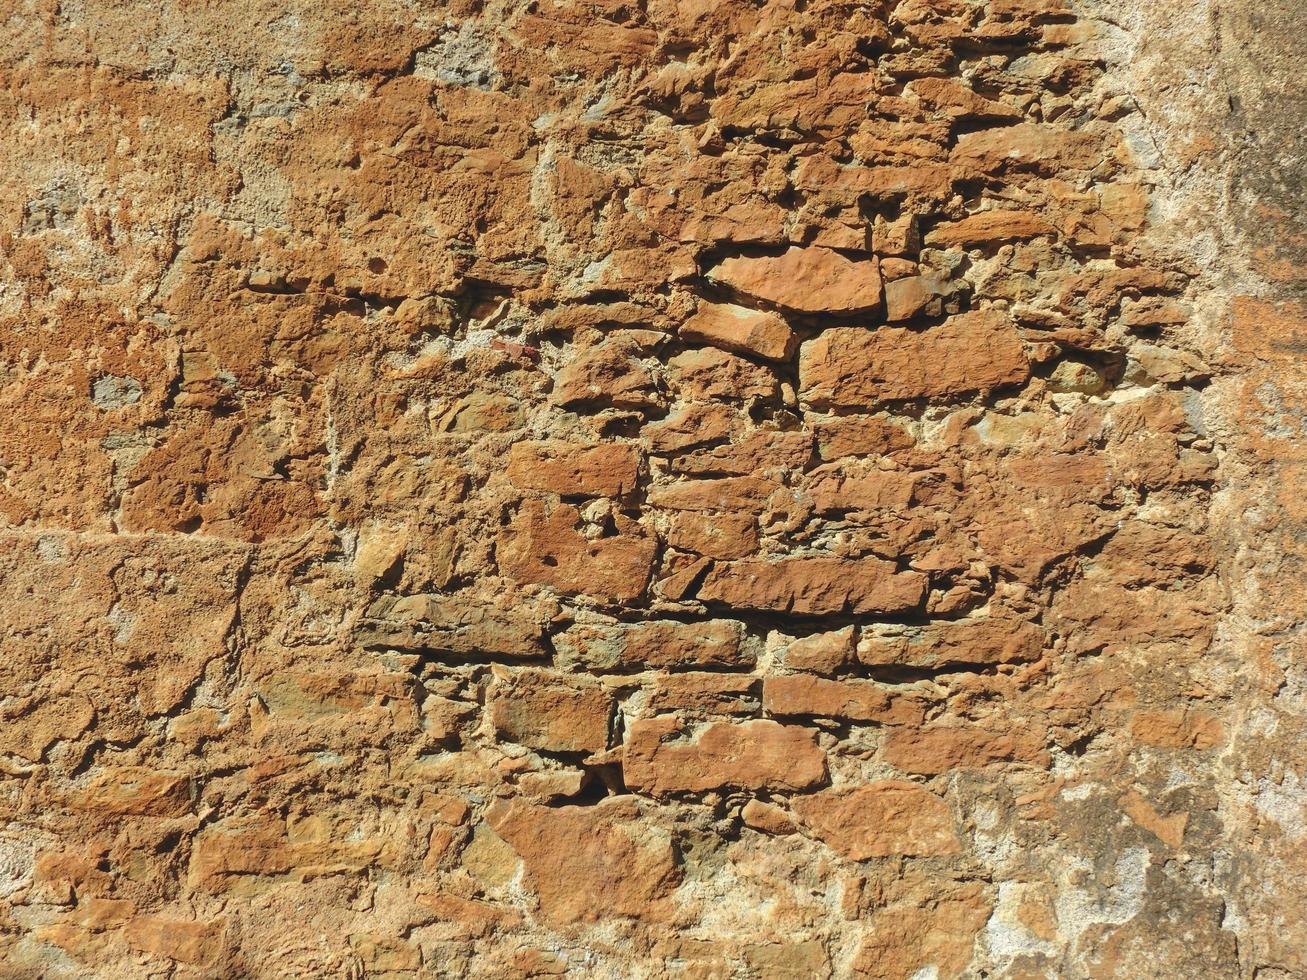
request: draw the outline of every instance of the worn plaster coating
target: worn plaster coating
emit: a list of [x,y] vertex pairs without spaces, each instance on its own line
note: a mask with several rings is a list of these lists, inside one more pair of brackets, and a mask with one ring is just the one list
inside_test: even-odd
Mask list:
[[0,0],[0,978],[261,978],[1196,978],[1292,980],[1307,974],[1307,189],[1304,180],[1307,9],[1291,0],[641,0],[377,0]]

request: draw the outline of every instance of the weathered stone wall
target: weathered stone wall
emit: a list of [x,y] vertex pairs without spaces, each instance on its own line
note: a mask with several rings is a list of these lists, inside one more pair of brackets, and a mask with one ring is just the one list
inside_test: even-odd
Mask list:
[[533,2],[8,0],[0,43],[0,977],[533,977],[802,978],[1307,977],[1307,676],[1304,666],[1307,287],[1300,128],[1307,92],[1296,46],[1307,12],[1227,0],[782,0]]

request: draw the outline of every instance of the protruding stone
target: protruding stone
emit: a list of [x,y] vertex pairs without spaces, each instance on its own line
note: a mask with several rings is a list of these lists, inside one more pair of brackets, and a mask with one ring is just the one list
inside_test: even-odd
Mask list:
[[815,557],[776,560],[749,560],[719,563],[713,566],[698,593],[700,600],[736,608],[787,612],[805,615],[882,612],[900,612],[919,607],[925,597],[926,577],[918,573],[897,571],[892,563],[874,558],[850,559]]
[[749,421],[739,409],[720,403],[692,403],[672,412],[664,419],[647,424],[641,432],[651,452],[657,454],[672,454],[727,438]]
[[864,630],[857,648],[858,661],[869,666],[903,666],[915,668],[936,669],[950,665],[985,665],[1028,662],[1040,658],[1044,644],[1043,631],[1036,625],[1011,617],[993,617],[968,622],[942,623],[923,627],[879,626]]
[[1045,218],[1036,213],[1020,211],[992,210],[977,213],[955,222],[941,224],[926,235],[926,244],[935,246],[986,247],[1053,234],[1056,230]]
[[553,641],[560,665],[598,671],[653,668],[750,666],[754,659],[742,649],[743,624],[729,620],[701,620],[692,622],[661,621],[603,624],[576,624],[556,635]]
[[733,402],[745,402],[751,399],[774,399],[779,389],[779,380],[771,368],[717,348],[688,349],[668,361],[668,380],[684,401],[719,400]]
[[763,693],[763,708],[769,715],[818,717],[893,725],[920,724],[925,719],[926,703],[920,696],[892,691],[873,681],[855,679],[833,680],[806,674],[771,676],[765,679]]
[[996,309],[959,314],[934,327],[917,332],[901,328],[835,328],[802,345],[800,357],[800,398],[818,408],[871,408],[886,402],[957,396],[1025,383],[1031,372],[1020,338],[1006,315]]
[[734,513],[711,514],[692,511],[682,511],[671,515],[666,538],[668,546],[717,559],[735,559],[747,557],[757,551],[759,538],[756,520],[748,514]]
[[687,341],[705,343],[730,351],[777,361],[784,361],[791,357],[797,347],[797,336],[784,319],[774,313],[754,310],[736,305],[703,303],[695,314],[680,327],[680,336]]
[[848,457],[888,455],[914,446],[914,438],[901,424],[876,416],[852,415],[838,417],[816,424],[815,429],[818,454],[823,461],[832,461]]
[[581,352],[561,369],[556,379],[552,400],[560,406],[573,407],[592,403],[596,406],[640,410],[658,407],[663,403],[654,378],[647,367],[638,360],[638,346],[628,338],[613,337]]
[[681,711],[701,715],[727,715],[755,713],[761,704],[757,692],[758,678],[750,674],[712,672],[680,672],[657,675],[649,695],[649,709],[660,713]]
[[852,661],[857,629],[851,625],[838,630],[811,634],[807,636],[788,639],[775,634],[778,643],[784,643],[781,654],[782,663],[789,669],[824,675],[832,674]]
[[764,720],[741,723],[720,722],[709,725],[697,738],[683,738],[683,724],[674,717],[633,721],[628,734],[624,757],[624,779],[629,788],[656,796],[682,792],[699,792],[727,788],[802,791],[826,782],[826,758],[809,730]]
[[542,771],[525,773],[519,778],[517,786],[522,795],[541,800],[563,799],[575,796],[581,792],[585,785],[586,775],[582,770],[565,770],[551,769]]
[[732,511],[757,512],[769,497],[783,487],[773,479],[750,475],[715,479],[683,480],[653,488],[648,495],[648,502],[651,506],[682,511]]
[[613,699],[597,681],[534,669],[512,671],[497,667],[486,699],[492,723],[499,737],[533,748],[554,752],[598,752],[607,746],[609,725],[613,710]]
[[885,318],[887,322],[896,323],[907,321],[922,316],[940,316],[943,312],[943,300],[951,291],[949,283],[940,277],[933,275],[915,275],[900,278],[886,284],[885,291]]
[[880,308],[882,283],[877,260],[873,258],[853,260],[833,250],[817,247],[792,247],[779,256],[759,257],[734,257],[724,260],[708,273],[709,278],[745,295],[755,297],[778,306],[806,313],[828,313],[844,315],[873,313]]
[[1059,393],[1067,393],[1072,392],[1092,395],[1102,393],[1107,387],[1107,382],[1102,373],[1090,364],[1068,360],[1064,360],[1058,364],[1048,379],[1048,390]]

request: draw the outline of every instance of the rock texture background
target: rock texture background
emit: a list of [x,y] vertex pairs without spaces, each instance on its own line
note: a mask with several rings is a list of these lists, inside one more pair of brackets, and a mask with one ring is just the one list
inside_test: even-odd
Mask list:
[[379,977],[1224,977],[1307,977],[1307,717],[1304,669],[1307,289],[1300,6],[1223,0],[726,0],[411,2],[8,0],[0,40],[0,972],[14,978]]

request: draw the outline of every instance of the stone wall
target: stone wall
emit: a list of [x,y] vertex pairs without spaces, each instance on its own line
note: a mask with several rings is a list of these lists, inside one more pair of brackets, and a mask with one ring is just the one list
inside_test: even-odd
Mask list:
[[1293,39],[1307,24],[1295,5],[1193,0],[1142,8],[1119,0],[324,1],[11,0],[0,36],[0,978],[528,978],[1307,977],[1307,703],[1304,699],[1307,274],[1299,123],[1307,91]]

